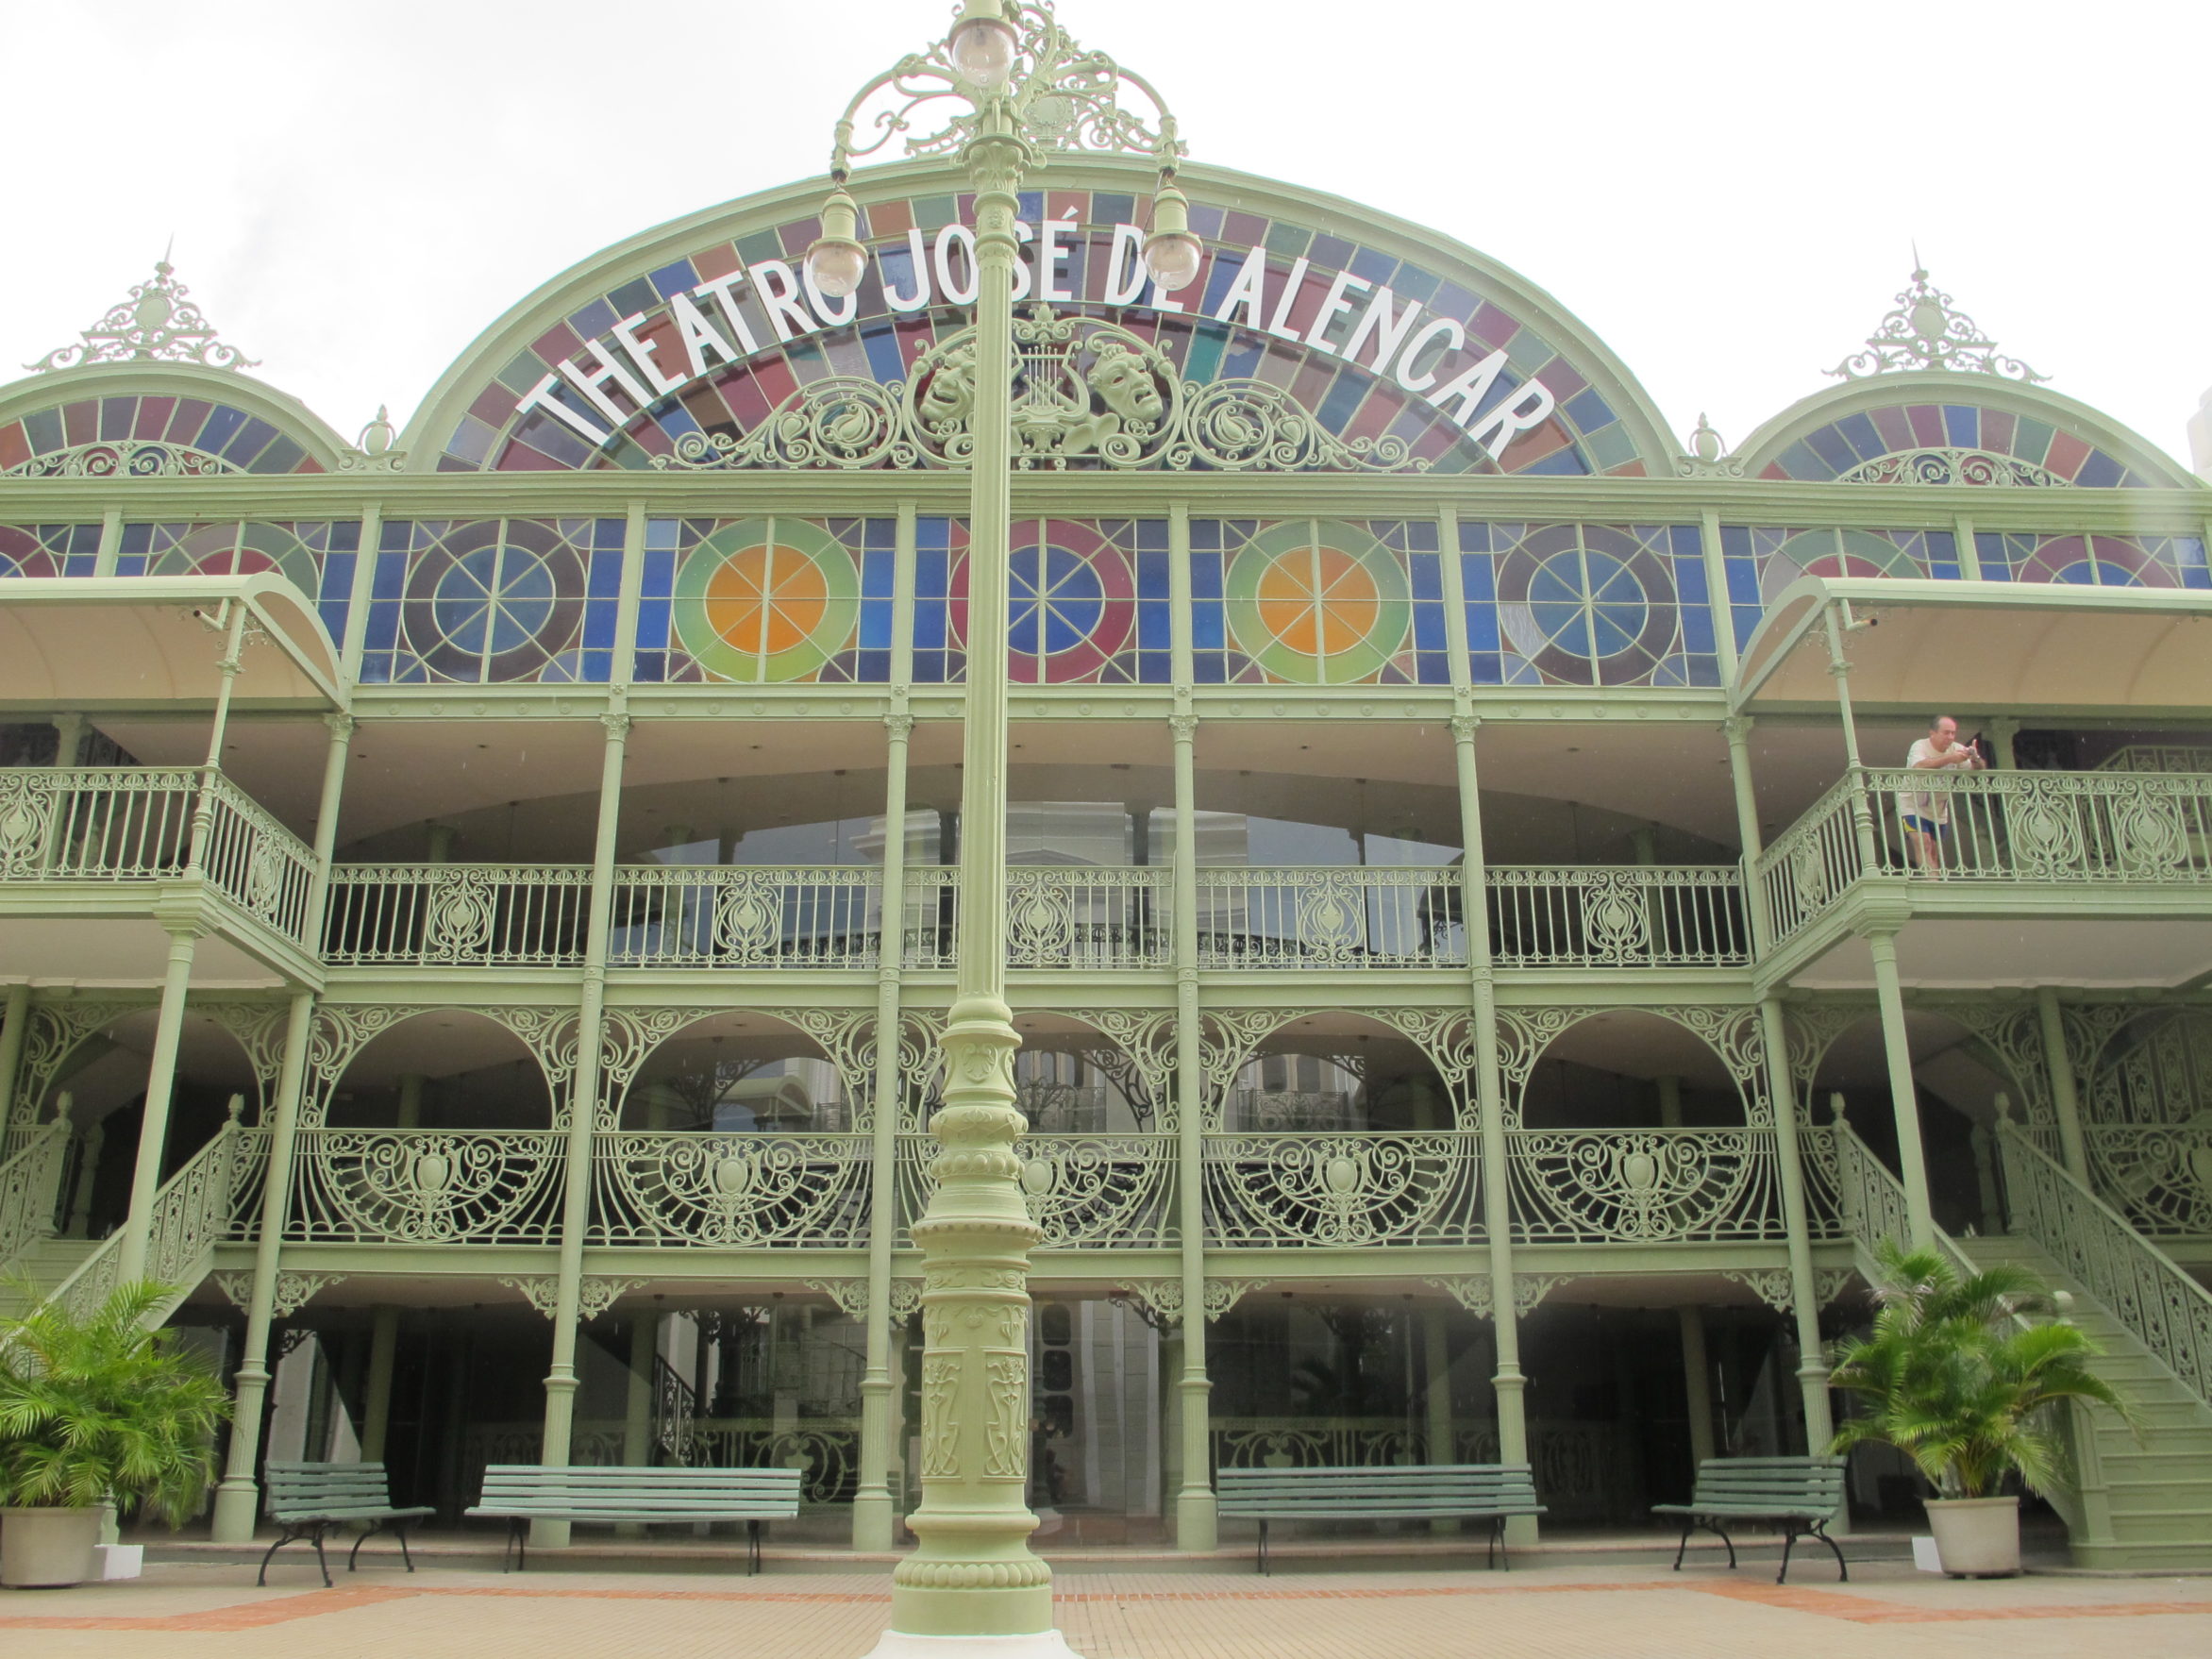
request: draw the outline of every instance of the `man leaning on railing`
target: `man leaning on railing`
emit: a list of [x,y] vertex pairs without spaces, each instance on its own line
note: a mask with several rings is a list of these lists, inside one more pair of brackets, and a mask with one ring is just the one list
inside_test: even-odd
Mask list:
[[[1950,814],[1946,790],[1898,791],[1897,805],[1908,854],[1916,870],[1937,873],[1942,865],[1941,838],[1948,830]],[[1934,717],[1928,734],[1911,744],[1906,762],[1908,770],[1973,772],[1987,767],[1981,734],[1963,744],[1958,739],[1957,721],[1947,714]]]

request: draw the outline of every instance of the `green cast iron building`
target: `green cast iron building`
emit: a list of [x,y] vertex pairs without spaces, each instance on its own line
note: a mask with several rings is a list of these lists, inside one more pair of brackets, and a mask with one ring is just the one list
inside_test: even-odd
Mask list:
[[[1341,201],[1220,170],[1184,172],[1206,264],[1172,304],[1134,261],[1149,163],[1069,153],[1025,200],[1013,566],[1009,945],[1035,1259],[1031,1499],[1064,1539],[1152,1541],[1171,1533],[1188,1413],[1218,1466],[1488,1460],[1525,1444],[1555,1525],[1635,1523],[1708,1453],[1801,1450],[1831,1420],[1819,1345],[1861,1315],[1868,1246],[1915,1232],[2057,1276],[2154,1420],[2148,1449],[2084,1418],[2066,1523],[2085,1562],[2180,1566],[2212,1540],[2212,653],[2211,492],[2152,444],[2043,384],[1917,274],[1870,339],[1733,450],[1703,426],[1684,449],[1627,367],[1541,289],[1449,239]],[[263,1453],[385,1459],[399,1500],[465,1508],[486,1461],[799,1463],[809,1473],[803,1536],[851,1538],[862,1492],[912,1504],[919,1259],[905,1231],[929,1187],[937,1045],[957,954],[972,252],[957,171],[920,159],[856,182],[872,270],[843,302],[806,286],[819,181],[712,209],[610,249],[525,297],[442,377],[410,424],[346,442],[217,338],[167,269],[0,397],[0,1258],[79,1296],[143,1265],[226,1364],[275,1368]],[[1993,769],[1936,779],[1895,772],[1936,712],[1988,739]],[[1905,1515],[1911,1483],[1871,1459],[1852,1473],[1860,1516]],[[1946,819],[1936,868],[1916,861],[1904,813]]]

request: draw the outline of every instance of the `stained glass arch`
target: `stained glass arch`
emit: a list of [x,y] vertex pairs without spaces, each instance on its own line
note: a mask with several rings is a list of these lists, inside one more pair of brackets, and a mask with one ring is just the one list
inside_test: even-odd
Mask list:
[[0,388],[0,478],[268,476],[334,472],[350,447],[323,421],[291,395],[242,374],[190,365],[120,362],[42,373]]
[[[1669,472],[1676,446],[1649,397],[1602,343],[1541,290],[1466,246],[1361,206],[1225,170],[1188,166],[1181,175],[1207,256],[1196,284],[1173,298],[1148,288],[1133,256],[1152,176],[1141,159],[1092,155],[1059,158],[1021,202],[1027,237],[1018,315],[1040,304],[1089,331],[1064,368],[1089,403],[1060,430],[1024,437],[1052,465],[1079,469],[1264,470],[1648,476]],[[440,379],[402,438],[409,469],[454,471],[762,468],[865,470],[945,466],[936,422],[964,418],[955,377],[973,283],[963,176],[934,159],[869,168],[855,182],[871,264],[857,294],[834,303],[806,290],[802,268],[824,186],[813,180],[710,209],[621,243],[548,282],[491,327]]]
[[2036,488],[2200,488],[2198,481],[2156,446],[2088,406],[2041,387],[1978,374],[1929,372],[1877,375],[1809,396],[1757,428],[1737,450],[1745,478],[1816,482],[1935,484]]

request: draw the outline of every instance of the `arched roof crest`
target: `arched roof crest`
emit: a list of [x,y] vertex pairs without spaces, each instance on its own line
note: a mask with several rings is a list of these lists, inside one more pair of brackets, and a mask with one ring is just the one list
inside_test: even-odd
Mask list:
[[0,478],[261,475],[335,472],[361,462],[349,444],[298,399],[238,370],[163,360],[122,360],[87,363],[40,372],[0,387]]
[[[1129,281],[1152,164],[1140,157],[1060,156],[1023,200],[1037,261],[1048,225],[1062,290],[1046,297],[1082,317],[1069,371],[1095,400],[1085,431],[1036,464],[1104,467],[1671,475],[1678,445],[1641,385],[1591,332],[1542,290],[1457,242],[1342,199],[1226,170],[1188,165],[1179,172],[1209,256],[1181,317]],[[946,465],[898,397],[937,373],[964,326],[964,178],[940,157],[870,167],[853,178],[874,260],[847,324],[825,325],[798,273],[827,182],[811,179],[704,209],[616,243],[542,286],[479,336],[431,389],[403,436],[407,468],[437,471]],[[1237,410],[1267,430],[1248,453],[1176,442],[1184,394],[1223,399],[1227,386],[1262,388]],[[1101,341],[1144,364],[1166,411],[1146,411],[1141,389],[1119,405],[1092,380]],[[735,344],[735,363],[722,362],[707,334]],[[1247,269],[1253,247],[1264,250],[1264,276]]]

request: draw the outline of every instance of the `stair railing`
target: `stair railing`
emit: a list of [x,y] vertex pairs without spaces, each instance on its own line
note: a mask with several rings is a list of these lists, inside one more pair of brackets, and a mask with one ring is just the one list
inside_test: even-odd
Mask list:
[[68,1123],[56,1119],[30,1131],[26,1143],[12,1157],[0,1164],[0,1269],[39,1240],[53,1233],[61,1171],[65,1162],[70,1132]]
[[[1885,1235],[1908,1245],[1904,1186],[1844,1121],[1841,1096],[1835,1097],[1832,1133],[1840,1212],[1862,1276],[1871,1283],[1878,1270],[1873,1246]],[[2044,1493],[2077,1543],[2102,1543],[2111,1539],[2109,1494],[2086,1405],[2070,1401],[2064,1422],[2073,1472],[2072,1486],[2060,1485]],[[1933,1231],[1936,1248],[1963,1277],[1975,1275],[1982,1269],[1950,1235],[1937,1229]],[[2021,1325],[2032,1323],[2024,1315],[2012,1315]]]
[[[146,1316],[148,1326],[159,1326],[209,1271],[214,1248],[230,1235],[243,1161],[262,1150],[263,1137],[246,1135],[234,1114],[219,1132],[159,1187],[152,1205],[144,1277],[173,1287],[173,1295]],[[60,1302],[78,1317],[92,1315],[120,1284],[123,1233],[117,1232],[101,1243],[45,1299]]]
[[2031,1237],[2200,1399],[2212,1406],[2212,1294],[2072,1174],[2036,1145],[2008,1114],[1999,1124],[2011,1229]]

